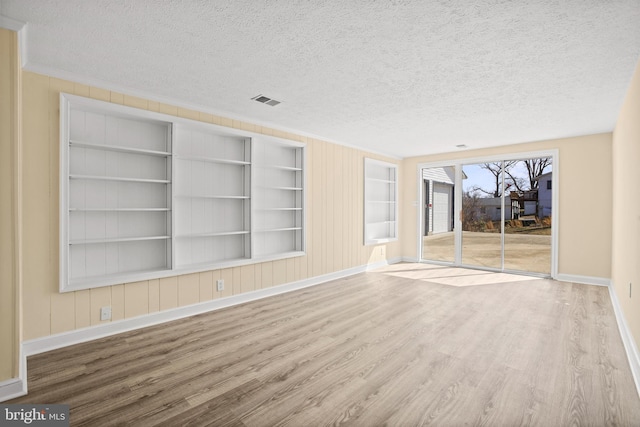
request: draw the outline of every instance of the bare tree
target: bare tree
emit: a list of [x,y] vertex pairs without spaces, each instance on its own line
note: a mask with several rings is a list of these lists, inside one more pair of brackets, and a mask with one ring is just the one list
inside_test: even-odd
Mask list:
[[545,158],[537,158],[525,160],[521,161],[524,163],[528,173],[529,185],[532,190],[538,188],[538,182],[537,178],[543,174],[546,168],[552,164],[552,157],[547,157]]
[[[500,197],[502,194],[502,183],[501,181],[503,162],[493,162],[491,163],[486,163],[479,165],[479,167],[488,171],[493,175],[495,185],[492,190],[484,189],[478,186],[475,186],[470,189],[471,192],[480,192],[488,195],[492,197]],[[516,179],[511,176],[510,170],[518,161],[504,161],[504,171],[507,176],[507,182],[505,187],[508,188],[513,185],[518,189],[519,189],[520,182],[516,183]]]
[[461,217],[463,231],[479,231],[478,227],[481,220],[481,206],[478,195],[471,191],[465,191],[462,195],[463,199]]

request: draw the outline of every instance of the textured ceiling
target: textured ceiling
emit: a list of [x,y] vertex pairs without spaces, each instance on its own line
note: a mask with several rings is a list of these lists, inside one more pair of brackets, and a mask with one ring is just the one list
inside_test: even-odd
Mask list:
[[[559,1],[459,0],[314,0],[163,1],[159,0],[0,0],[0,14],[27,23],[27,69],[123,88],[148,97],[163,98],[261,124],[265,124],[400,157],[452,151],[458,143],[472,148],[611,131],[640,53],[640,0],[567,0]],[[259,93],[283,102],[273,108],[250,100]]]

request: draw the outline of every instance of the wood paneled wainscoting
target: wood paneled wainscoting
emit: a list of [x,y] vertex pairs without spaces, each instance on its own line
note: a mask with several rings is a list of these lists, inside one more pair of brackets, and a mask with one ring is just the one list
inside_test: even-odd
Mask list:
[[541,425],[640,425],[640,405],[606,288],[488,272],[414,264],[398,264],[383,269],[201,315],[32,356],[28,360],[29,395],[7,403],[65,403],[71,406],[71,425],[166,425],[305,426],[346,424],[367,426],[380,425]]

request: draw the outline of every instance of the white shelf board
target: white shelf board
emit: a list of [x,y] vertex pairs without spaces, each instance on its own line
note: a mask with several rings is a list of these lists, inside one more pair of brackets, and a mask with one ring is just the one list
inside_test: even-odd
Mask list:
[[302,230],[302,227],[287,227],[283,228],[279,228],[267,229],[256,230],[253,232],[260,233],[274,232],[291,231]]
[[188,234],[176,235],[176,238],[187,238],[210,237],[228,236],[235,235],[246,235],[251,233],[248,231],[243,230],[239,231],[223,232],[199,233],[194,233]]
[[166,212],[171,211],[171,208],[69,208],[69,212]]
[[171,239],[171,236],[164,235],[162,236],[132,237],[113,238],[97,239],[75,240],[69,242],[69,245],[87,245],[91,244],[114,243],[140,241],[163,240]]
[[106,181],[127,182],[152,183],[167,184],[172,182],[169,180],[147,179],[137,178],[132,178],[120,177],[106,176],[84,175],[70,174],[68,178],[73,179],[96,180]]
[[193,198],[200,199],[239,199],[243,200],[251,198],[248,196],[232,196],[212,195],[177,195],[174,197],[183,199],[185,198],[189,199]]
[[301,187],[287,187],[281,186],[283,187],[263,187],[261,188],[268,189],[282,190],[293,191],[301,191],[304,189]]
[[196,156],[174,155],[174,159],[180,160],[205,162],[212,163],[218,163],[225,164],[238,165],[242,166],[251,164],[251,162],[247,161],[234,160],[230,159],[216,158],[204,157]]
[[296,167],[287,166],[275,165],[266,165],[262,167],[266,169],[273,169],[289,171],[302,171],[302,168]]
[[70,147],[86,148],[118,152],[134,154],[140,154],[164,157],[167,157],[171,156],[171,152],[152,150],[134,148],[114,145],[89,143],[83,141],[71,140],[69,142]]
[[390,184],[394,184],[397,182],[394,180],[390,180],[375,178],[368,178],[370,177],[366,178],[367,181],[381,183]]

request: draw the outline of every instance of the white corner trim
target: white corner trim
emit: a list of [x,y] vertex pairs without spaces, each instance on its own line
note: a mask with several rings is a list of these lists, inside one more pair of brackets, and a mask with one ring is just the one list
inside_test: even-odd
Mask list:
[[591,276],[586,276],[566,274],[559,273],[555,279],[559,281],[577,283],[591,285],[611,287],[611,279]]
[[26,23],[14,19],[4,15],[0,15],[0,28],[4,28],[12,31],[19,32],[25,27]]
[[18,378],[13,378],[0,382],[0,402],[2,402],[22,396],[27,394],[27,373],[26,358],[21,346],[19,357],[19,372]]
[[28,26],[27,23],[13,19],[4,15],[0,15],[0,28],[4,28],[13,31],[17,32],[18,36],[18,48],[20,52],[20,57],[21,65],[24,69],[27,63],[27,30]]
[[26,384],[26,380],[19,378],[13,378],[5,381],[0,382],[0,402],[2,402],[25,395],[27,393]]
[[89,341],[137,329],[151,326],[248,302],[320,284],[333,280],[350,276],[399,262],[400,258],[392,259],[339,271],[277,286],[271,288],[263,289],[232,296],[140,316],[111,322],[22,342],[22,350],[25,357],[64,347]]
[[625,319],[623,311],[612,283],[608,288],[616,319],[621,337],[627,356],[632,374],[639,397],[640,395],[640,353]]

